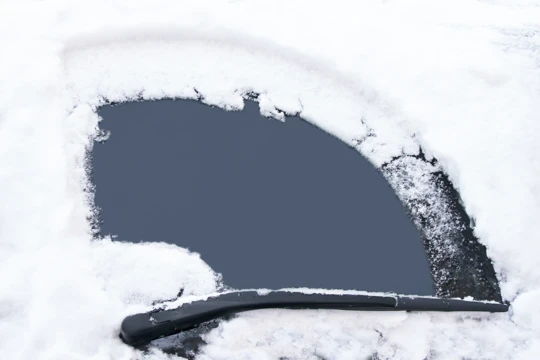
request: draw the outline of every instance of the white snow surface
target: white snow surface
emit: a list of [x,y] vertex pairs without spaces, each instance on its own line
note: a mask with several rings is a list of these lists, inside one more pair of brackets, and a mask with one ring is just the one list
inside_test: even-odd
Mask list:
[[493,260],[505,299],[513,303],[507,314],[449,314],[266,310],[244,313],[207,334],[199,359],[366,359],[374,355],[379,359],[540,359],[540,140],[540,3],[533,1],[396,1],[206,0],[188,1],[138,0],[126,1],[102,0],[84,1],[55,0],[49,1],[1,1],[0,15],[0,359],[175,359],[155,349],[145,353],[122,344],[117,335],[123,316],[150,308],[152,300],[172,298],[183,287],[187,296],[205,296],[216,291],[219,278],[196,254],[167,244],[133,244],[91,240],[91,187],[87,180],[85,156],[98,132],[97,106],[104,102],[177,97],[194,98],[231,110],[241,110],[246,93],[257,92],[262,113],[286,121],[283,112],[299,115],[355,147],[378,166],[395,155],[417,153],[419,143],[428,154],[437,157],[462,197],[467,211],[476,221],[475,232]]

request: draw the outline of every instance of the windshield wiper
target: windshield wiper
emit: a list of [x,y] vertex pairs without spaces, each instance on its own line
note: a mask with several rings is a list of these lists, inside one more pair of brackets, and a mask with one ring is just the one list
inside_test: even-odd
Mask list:
[[274,308],[297,309],[325,309],[379,311],[459,311],[490,312],[505,312],[509,309],[507,304],[464,300],[394,295],[383,296],[375,295],[362,295],[306,294],[301,292],[275,291],[264,294],[254,291],[239,291],[219,295],[207,299],[184,304],[178,308],[167,310],[158,309],[150,312],[132,315],[125,318],[122,323],[120,336],[125,343],[134,346],[141,346],[159,338],[172,335],[195,328],[202,323],[239,312],[260,309]]

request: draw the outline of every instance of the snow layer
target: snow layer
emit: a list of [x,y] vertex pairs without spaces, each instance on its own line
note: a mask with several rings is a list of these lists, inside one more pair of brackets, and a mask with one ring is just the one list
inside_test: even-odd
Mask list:
[[59,0],[45,2],[5,1],[0,4],[0,352],[5,359],[167,359],[157,349],[145,354],[124,345],[117,337],[119,323],[125,315],[149,308],[152,300],[172,298],[183,287],[186,295],[205,295],[216,291],[220,278],[195,254],[165,244],[123,244],[91,241],[91,188],[86,178],[85,156],[97,134],[98,118],[94,111],[104,100],[117,101],[171,97],[198,98],[227,109],[241,109],[245,94],[259,93],[262,113],[283,119],[283,113],[297,113],[361,151],[378,167],[395,155],[417,153],[419,143],[429,155],[435,155],[461,194],[468,213],[475,219],[477,236],[486,245],[500,279],[503,296],[514,304],[509,314],[423,314],[269,310],[246,313],[208,333],[200,359],[294,359],[347,358],[454,359],[468,358],[533,359],[540,358],[540,268],[537,264],[540,228],[540,142],[540,5],[532,1],[354,1],[145,1],[78,1]]

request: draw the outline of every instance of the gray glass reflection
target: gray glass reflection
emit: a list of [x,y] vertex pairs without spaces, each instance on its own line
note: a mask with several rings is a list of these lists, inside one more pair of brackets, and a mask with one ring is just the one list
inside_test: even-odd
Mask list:
[[284,123],[261,116],[255,103],[248,101],[244,111],[229,112],[187,100],[163,100],[154,102],[134,102],[100,108],[101,128],[112,132],[107,142],[95,144],[92,155],[92,178],[96,187],[95,202],[101,210],[101,235],[114,234],[121,241],[161,241],[176,244],[197,252],[216,271],[222,273],[225,284],[235,288],[265,288],[302,287],[398,292],[432,295],[433,285],[420,234],[407,216],[401,204],[381,174],[360,154],[335,138],[297,117],[291,117]]

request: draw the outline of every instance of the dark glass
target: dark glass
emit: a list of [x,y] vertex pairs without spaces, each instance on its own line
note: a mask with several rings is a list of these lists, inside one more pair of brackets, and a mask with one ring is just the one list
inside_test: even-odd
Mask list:
[[362,155],[339,140],[297,117],[288,117],[285,123],[260,116],[257,104],[248,101],[244,110],[229,112],[189,100],[161,100],[128,103],[100,108],[101,128],[112,133],[107,141],[95,144],[92,155],[92,179],[96,187],[95,203],[100,209],[100,235],[114,234],[119,241],[162,241],[179,245],[196,252],[217,272],[222,273],[225,284],[237,289],[299,287],[388,291],[409,294],[434,295],[433,282],[419,232],[408,217],[402,205],[385,179]]

